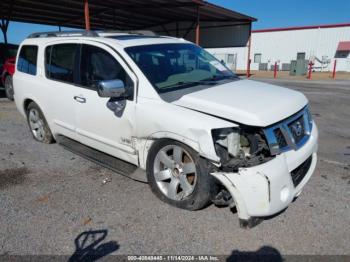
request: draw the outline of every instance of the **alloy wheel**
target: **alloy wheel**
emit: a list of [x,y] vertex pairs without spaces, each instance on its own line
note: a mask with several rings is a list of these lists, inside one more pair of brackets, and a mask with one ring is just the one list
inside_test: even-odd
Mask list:
[[29,123],[31,130],[35,138],[40,141],[43,141],[45,137],[46,133],[44,126],[45,126],[44,120],[41,118],[40,114],[37,109],[34,108],[30,109],[30,110],[28,115]]
[[195,163],[189,153],[181,147],[176,145],[168,145],[159,150],[155,158],[154,163],[154,168],[153,173],[158,187],[163,194],[169,198],[173,200],[181,200],[190,195],[193,191],[195,187],[197,180],[197,176],[196,167]]

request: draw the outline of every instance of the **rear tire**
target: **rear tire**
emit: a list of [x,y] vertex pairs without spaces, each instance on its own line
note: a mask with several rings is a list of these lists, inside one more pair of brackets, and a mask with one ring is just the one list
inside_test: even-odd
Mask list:
[[147,178],[152,191],[160,200],[178,208],[190,210],[195,210],[202,209],[210,203],[210,187],[211,181],[209,171],[209,166],[207,161],[199,156],[194,150],[186,145],[176,141],[168,139],[162,139],[155,142],[150,149],[147,159]]
[[41,110],[38,105],[34,102],[32,102],[28,105],[27,110],[27,118],[29,127],[35,140],[36,140],[43,143],[49,144],[54,142],[54,139],[46,120]]
[[5,88],[5,93],[7,98],[12,101],[14,100],[14,91],[13,86],[12,77],[11,75],[7,75],[5,78],[4,86]]

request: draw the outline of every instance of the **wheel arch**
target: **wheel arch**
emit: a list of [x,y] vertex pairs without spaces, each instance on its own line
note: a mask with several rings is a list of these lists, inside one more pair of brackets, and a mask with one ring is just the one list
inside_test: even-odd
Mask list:
[[[146,169],[147,164],[147,160],[149,152],[153,144],[157,141],[167,139],[167,140],[171,140],[184,144],[192,149],[196,152],[201,156],[205,158],[209,157],[205,154],[201,148],[200,144],[200,140],[196,140],[171,132],[157,132],[145,138],[139,138],[135,140],[137,140],[139,156],[139,164],[142,169]],[[211,160],[215,161],[218,159],[211,159],[209,158]]]
[[31,102],[32,102],[36,103],[39,107],[41,109],[39,105],[34,100],[30,98],[26,98],[23,102],[23,109],[26,114],[27,114],[28,107]]

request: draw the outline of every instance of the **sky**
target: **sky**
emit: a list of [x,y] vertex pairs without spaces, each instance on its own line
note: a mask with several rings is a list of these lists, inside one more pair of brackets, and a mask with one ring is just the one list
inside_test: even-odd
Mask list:
[[[342,23],[350,23],[350,0],[295,0],[291,1],[281,0],[206,0],[212,3],[228,8],[247,15],[257,18],[257,22],[253,23],[253,29],[284,27],[312,25]],[[49,31],[58,30],[58,27],[24,23],[10,22],[8,33],[8,42],[18,44],[32,32]],[[3,42],[3,36],[0,31],[0,42]]]

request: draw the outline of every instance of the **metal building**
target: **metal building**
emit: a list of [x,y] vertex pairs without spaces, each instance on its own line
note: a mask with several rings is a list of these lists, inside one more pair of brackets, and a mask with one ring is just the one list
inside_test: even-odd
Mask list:
[[[314,63],[313,67],[315,71],[329,71],[333,70],[334,62],[336,59],[336,71],[343,71],[350,72],[350,23],[346,24],[338,24],[300,27],[267,29],[252,31],[251,58],[250,70],[271,70],[277,61],[278,70],[289,71],[291,60],[301,59],[305,59]],[[247,70],[247,62],[248,46],[237,48],[222,48],[208,49],[217,57],[223,60],[235,70]]]

